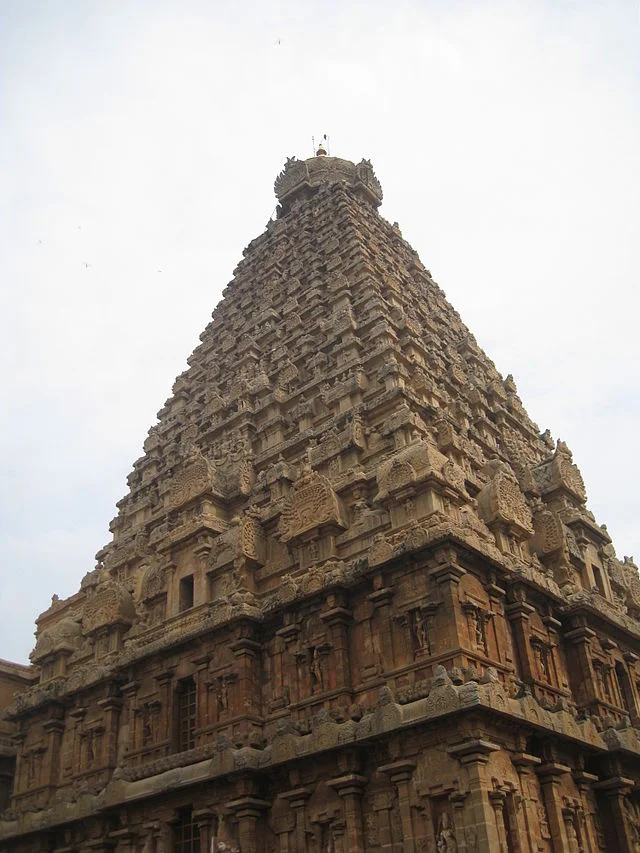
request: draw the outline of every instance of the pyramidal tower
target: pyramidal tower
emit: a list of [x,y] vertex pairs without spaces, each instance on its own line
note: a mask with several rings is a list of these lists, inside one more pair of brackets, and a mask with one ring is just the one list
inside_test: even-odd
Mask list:
[[383,192],[370,163],[328,157],[322,147],[311,160],[289,159],[275,183],[278,216],[247,249],[137,460],[111,528],[113,536],[75,594],[40,615],[32,670],[18,673],[26,688],[8,706],[4,767],[15,751],[14,777],[0,822],[2,849],[8,853],[359,853],[451,853],[563,853],[640,849],[640,583],[634,562],[617,560],[610,538],[587,508],[584,482],[567,446],[541,434],[524,409],[512,377],[500,376],[398,229],[378,215]]

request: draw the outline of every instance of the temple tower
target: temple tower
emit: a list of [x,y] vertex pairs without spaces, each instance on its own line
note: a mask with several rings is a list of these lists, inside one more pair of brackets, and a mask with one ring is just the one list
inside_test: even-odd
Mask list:
[[272,853],[418,853],[422,851],[533,853],[636,851],[640,846],[640,580],[633,560],[618,560],[606,530],[587,508],[585,486],[568,446],[540,433],[523,408],[512,376],[501,377],[398,229],[378,214],[383,192],[369,161],[356,164],[320,152],[308,161],[289,159],[276,181],[277,216],[250,245],[147,438],[111,527],[113,536],[74,595],[41,614],[32,662],[38,682],[17,697],[8,710],[17,757],[11,804],[0,819],[0,838],[7,853],[171,853]]

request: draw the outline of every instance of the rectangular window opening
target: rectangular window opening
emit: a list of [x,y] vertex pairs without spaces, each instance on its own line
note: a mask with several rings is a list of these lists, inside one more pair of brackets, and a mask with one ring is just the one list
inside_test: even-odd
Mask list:
[[193,607],[194,603],[194,575],[190,575],[180,579],[179,594],[179,606],[180,612],[184,611]]
[[178,727],[178,751],[182,752],[195,748],[196,742],[195,734],[196,722],[196,686],[193,678],[187,678],[180,681],[178,687],[177,701],[178,709],[177,719]]
[[194,820],[191,808],[180,809],[179,818],[175,828],[175,849],[176,853],[200,853],[200,834],[198,825]]

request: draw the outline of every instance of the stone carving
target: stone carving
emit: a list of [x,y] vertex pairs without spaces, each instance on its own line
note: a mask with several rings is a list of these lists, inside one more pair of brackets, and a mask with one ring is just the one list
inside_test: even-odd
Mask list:
[[455,473],[455,466],[430,441],[417,440],[381,464],[377,477],[379,490],[375,500],[382,502],[395,493],[409,486],[416,486],[421,483],[431,480],[437,483],[453,485],[460,490],[463,486],[464,478]]
[[304,161],[300,161],[294,158],[287,158],[286,163],[284,168],[275,181],[274,190],[279,199],[283,198],[294,189],[302,182],[308,179],[309,175],[308,167]]
[[176,475],[173,482],[170,497],[170,505],[174,508],[180,507],[194,498],[211,490],[213,485],[213,472],[207,460],[201,454],[197,454],[185,462],[183,467]]
[[531,544],[536,553],[542,557],[556,552],[562,548],[564,544],[564,532],[562,523],[556,514],[548,510],[544,509],[542,504],[540,504],[540,509],[535,512],[534,521],[534,525],[535,533]]
[[140,589],[139,596],[141,600],[146,601],[154,598],[166,592],[167,588],[167,583],[166,574],[163,568],[158,564],[152,564],[144,573]]
[[132,624],[135,618],[135,607],[132,596],[124,586],[112,581],[94,593],[87,601],[83,609],[82,624],[83,631],[88,634],[106,626],[116,625],[128,627]]
[[496,523],[502,523],[510,525],[516,529],[520,535],[527,537],[533,534],[532,515],[515,477],[509,469],[502,465],[496,466],[487,466],[491,475],[490,479],[477,496],[478,512],[482,520],[490,527]]
[[457,853],[458,847],[454,832],[451,824],[451,820],[447,812],[443,812],[440,817],[438,828],[436,846],[438,853]]
[[533,469],[535,480],[541,494],[545,495],[559,489],[563,489],[574,496],[581,503],[585,503],[586,497],[584,482],[579,470],[573,461],[571,452],[565,443],[558,440],[555,453],[552,457]]
[[296,483],[283,509],[279,531],[283,542],[288,542],[315,528],[330,525],[340,528],[346,528],[347,524],[343,508],[328,479],[307,467]]
[[67,617],[62,619],[52,627],[43,631],[38,635],[35,648],[29,657],[36,664],[46,656],[63,652],[74,652],[82,645],[82,632],[80,621],[72,618]]

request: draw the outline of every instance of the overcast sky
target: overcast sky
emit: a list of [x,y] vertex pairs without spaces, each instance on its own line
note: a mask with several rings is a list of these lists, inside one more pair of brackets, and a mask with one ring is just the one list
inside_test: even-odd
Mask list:
[[370,157],[385,192],[382,215],[396,221],[502,374],[513,373],[527,411],[540,427],[567,441],[586,480],[590,507],[613,535],[618,555],[640,554],[639,503],[640,347],[638,341],[638,252],[640,225],[640,20],[638,2],[562,2],[344,1],[305,2],[112,0],[0,0],[0,345],[3,381],[0,421],[0,657],[25,661],[33,645],[34,620],[55,594],[69,596],[94,564],[94,553],[110,539],[107,528],[144,439],[249,241],[261,232],[274,209],[273,182],[287,156],[310,157],[312,135],[330,134],[331,154],[357,160]]

